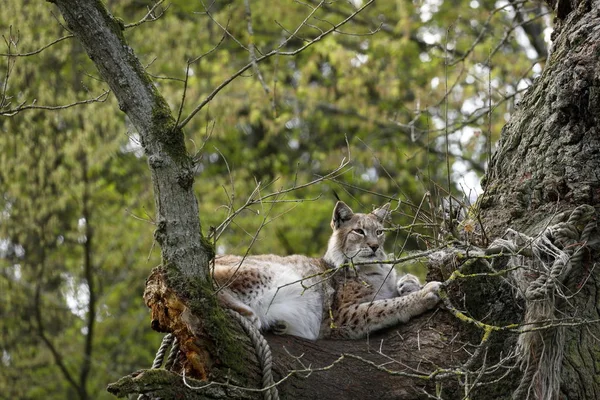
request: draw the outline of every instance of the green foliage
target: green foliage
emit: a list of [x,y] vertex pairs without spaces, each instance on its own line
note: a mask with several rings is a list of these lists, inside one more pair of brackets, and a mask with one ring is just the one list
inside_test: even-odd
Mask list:
[[[333,179],[256,202],[237,215],[215,244],[217,252],[322,255],[330,232],[329,223],[336,193],[356,210],[364,212],[392,200],[395,224],[405,226],[420,223],[413,231],[430,235],[438,197],[447,193],[445,146],[447,125],[454,169],[482,172],[490,142],[495,141],[535,63],[515,38],[514,8],[495,9],[497,2],[469,0],[411,2],[402,1],[374,3],[351,22],[293,57],[282,53],[295,50],[348,16],[355,8],[348,2],[326,3],[278,53],[258,65],[264,86],[251,67],[223,89],[185,126],[187,150],[195,160],[196,186],[206,236],[248,200],[302,185],[331,172],[346,158],[350,165]],[[0,119],[0,359],[0,393],[8,398],[84,398],[78,376],[88,361],[92,370],[84,386],[89,398],[109,398],[105,385],[125,374],[149,366],[160,337],[149,330],[148,312],[141,299],[146,275],[160,260],[159,251],[152,246],[153,212],[151,177],[133,131],[109,94],[107,101],[53,111],[33,109]],[[278,47],[303,21],[317,2],[251,2],[253,37],[248,32],[244,1],[213,2],[207,11],[200,2],[174,0],[162,18],[125,30],[124,34],[180,122],[217,87],[249,63],[248,45],[253,44],[259,57]],[[64,105],[98,96],[107,88],[75,39],[66,39],[31,57],[0,57],[0,113],[23,104]],[[4,0],[0,31],[6,44],[19,41],[10,53],[31,52],[68,33],[52,16],[58,14],[51,4]],[[147,13],[146,1],[111,0],[106,6],[127,24],[138,21]],[[416,249],[430,244],[431,239],[407,238],[409,227],[389,236],[387,252]],[[96,299],[91,354],[83,353],[89,326],[89,287],[93,287]],[[191,65],[185,86],[186,62],[203,55]],[[93,286],[86,279],[86,264],[92,269]],[[154,117],[174,123],[163,111]],[[461,195],[453,182],[451,192]],[[493,113],[485,109],[491,101]]]
[[[51,112],[35,110],[0,120],[0,192],[2,259],[0,281],[0,314],[3,322],[0,343],[4,373],[0,379],[0,391],[9,398],[74,398],[80,395],[68,382],[67,375],[77,383],[82,365],[90,361],[92,373],[86,386],[90,398],[110,398],[104,389],[107,382],[150,363],[153,357],[147,346],[154,346],[160,339],[147,330],[148,317],[141,295],[148,269],[159,263],[156,252],[147,260],[152,241],[152,224],[145,222],[152,209],[149,174],[144,162],[133,152],[126,150],[129,141],[123,118],[112,98],[104,103],[94,104],[85,114],[80,107]],[[8,91],[13,105],[34,100],[41,105],[60,105],[98,95],[106,86],[94,79],[95,69],[75,40],[62,42],[32,59],[17,59],[9,81]],[[12,25],[13,40],[19,39],[19,51],[38,48],[66,32],[53,21],[50,9],[34,4],[10,2],[7,11]],[[86,252],[90,258],[96,297],[96,323],[92,333],[92,351],[88,358],[83,350],[88,328],[89,290],[84,272]],[[8,40],[8,26],[2,24],[2,32]],[[64,373],[57,367],[59,358],[64,367]],[[56,350],[60,357],[53,356],[51,348]]]

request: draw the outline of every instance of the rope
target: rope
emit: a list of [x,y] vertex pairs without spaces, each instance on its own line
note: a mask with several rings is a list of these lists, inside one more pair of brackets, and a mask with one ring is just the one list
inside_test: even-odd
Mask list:
[[272,374],[272,356],[270,348],[266,340],[259,331],[254,324],[245,317],[233,310],[229,309],[227,310],[241,325],[250,338],[253,345],[262,370],[262,386],[264,390],[264,400],[279,400],[279,395]]
[[[554,292],[556,282],[560,282],[564,280],[572,268],[581,264],[584,254],[582,250],[586,244],[596,224],[593,218],[595,211],[594,207],[587,205],[580,205],[572,212],[567,222],[558,223],[544,231],[533,248],[539,259],[549,255],[555,258],[548,274],[543,274],[531,284],[526,293],[526,297],[531,300],[540,300]],[[578,227],[585,224],[584,229],[579,234]],[[562,250],[557,247],[553,242],[557,242],[561,245]]]
[[[524,265],[523,254],[525,249],[531,249],[534,261],[541,275],[534,281],[530,282],[520,279],[520,283],[526,283],[525,296],[527,300],[540,300],[548,296],[554,291],[556,283],[564,281],[573,266],[580,266],[584,253],[582,249],[586,244],[596,224],[594,218],[596,209],[589,205],[581,205],[574,209],[566,222],[561,222],[548,228],[537,237],[533,238],[511,229],[506,230],[505,238],[495,240],[486,250],[486,254],[496,254],[502,252],[506,252],[513,255],[512,265]],[[578,226],[584,225],[584,229],[579,233]],[[549,259],[553,259],[551,266],[547,266]]]
[[519,385],[513,394],[511,399],[516,400],[526,399],[528,398],[531,387],[536,370],[536,369],[533,363],[528,363],[526,369]]
[[179,342],[178,338],[175,338],[172,345],[170,353],[165,364],[165,369],[167,370],[171,370],[179,354]]
[[[556,285],[564,283],[573,268],[581,266],[584,254],[583,250],[590,238],[592,232],[596,227],[596,209],[589,205],[581,205],[573,210],[566,222],[560,222],[546,229],[534,238],[529,237],[513,230],[507,230],[505,238],[494,241],[486,251],[487,254],[505,252],[512,254],[508,265],[527,267],[517,269],[513,274],[514,281],[523,293],[526,300],[527,308],[524,320],[527,326],[543,321],[548,321],[554,318],[556,309],[555,296],[563,296]],[[523,376],[512,397],[515,400],[528,399],[534,381],[540,392],[536,394],[541,399],[553,399],[560,390],[559,367],[563,359],[564,341],[564,328],[559,327],[541,332],[523,332],[518,339],[522,357],[522,366],[525,366]],[[535,280],[531,281],[527,271],[536,271],[540,274]]]
[[[170,348],[174,341],[174,336],[170,333],[164,336],[162,340],[161,344],[155,356],[151,369],[156,369],[160,368],[163,362],[165,353],[169,347]],[[146,395],[140,394],[137,398],[137,400],[146,400],[150,398]],[[171,354],[173,353],[173,349],[171,349]],[[172,358],[170,354],[169,359]],[[174,342],[177,342],[176,338]],[[175,346],[172,347],[175,348]]]
[[[570,223],[576,211],[580,214],[579,219],[580,223],[585,222],[586,224],[578,241],[582,242],[579,250],[589,241],[592,232],[596,226],[594,218],[595,214],[595,208],[589,205],[581,205],[575,209],[569,221]],[[572,264],[580,264],[583,258],[583,252],[577,250],[571,259]]]
[[[541,262],[540,269],[545,269],[547,273],[542,272],[536,280],[530,283],[526,290],[526,298],[529,300],[541,300],[552,294],[559,276],[571,269],[570,257],[568,252],[560,249],[552,243],[550,238],[552,230],[547,230],[533,244],[534,257],[539,260],[547,259],[549,256],[555,258],[550,268],[548,268],[545,262]],[[565,232],[564,229],[559,232]]]
[[156,369],[160,368],[163,362],[164,357],[166,350],[170,347],[173,342],[174,336],[170,333],[163,337],[161,344],[157,352],[153,363],[151,368]]

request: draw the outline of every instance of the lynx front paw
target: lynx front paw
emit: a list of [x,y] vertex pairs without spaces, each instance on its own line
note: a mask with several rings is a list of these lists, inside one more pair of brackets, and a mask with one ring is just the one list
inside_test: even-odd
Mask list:
[[437,281],[433,281],[426,284],[422,289],[424,302],[426,303],[429,309],[433,308],[440,300],[439,294],[439,290],[442,284],[442,283]]
[[424,291],[431,292],[438,292],[440,287],[441,287],[442,283],[437,281],[430,281],[432,282],[428,282],[423,288]]
[[410,293],[415,292],[422,288],[418,278],[411,274],[406,274],[398,279],[397,284],[397,290],[398,296],[404,296]]

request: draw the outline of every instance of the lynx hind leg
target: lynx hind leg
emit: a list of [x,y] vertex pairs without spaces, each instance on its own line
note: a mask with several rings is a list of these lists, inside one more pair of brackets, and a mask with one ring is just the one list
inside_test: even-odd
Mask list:
[[261,323],[259,318],[253,310],[245,304],[230,293],[226,291],[222,291],[218,293],[218,298],[222,306],[223,306],[237,312],[245,317],[257,327],[257,329],[261,329]]
[[398,278],[396,285],[398,296],[404,296],[410,293],[420,290],[422,286],[418,278],[411,274],[406,274]]
[[271,330],[274,334],[281,335],[287,334],[289,329],[289,326],[287,322],[282,320],[277,320],[279,321],[275,321],[273,325],[271,326]]

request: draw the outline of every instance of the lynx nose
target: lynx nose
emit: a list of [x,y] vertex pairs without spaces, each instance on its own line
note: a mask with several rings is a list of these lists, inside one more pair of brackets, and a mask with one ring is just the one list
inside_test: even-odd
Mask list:
[[379,244],[370,244],[368,245],[374,253],[379,249]]

